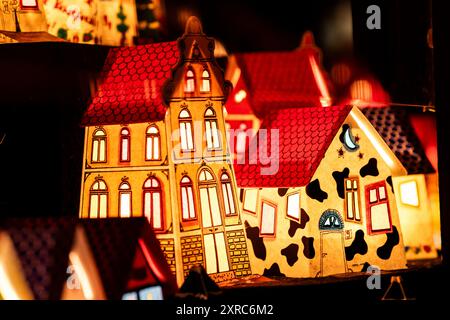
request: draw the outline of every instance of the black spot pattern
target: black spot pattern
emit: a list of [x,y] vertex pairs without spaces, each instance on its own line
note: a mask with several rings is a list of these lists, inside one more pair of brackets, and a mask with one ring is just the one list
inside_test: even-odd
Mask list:
[[367,262],[365,262],[361,270],[361,272],[365,272],[363,273],[367,272],[368,269],[371,265]]
[[344,194],[345,188],[344,183],[344,179],[348,178],[350,172],[349,168],[344,168],[343,172],[335,171],[331,174],[336,182],[337,193],[340,198],[343,199],[345,198],[345,192]]
[[275,263],[268,269],[264,268],[263,276],[270,277],[283,277],[286,275],[282,273],[280,271],[279,265],[276,263]]
[[345,252],[347,261],[349,261],[353,260],[354,256],[357,254],[365,255],[368,251],[368,247],[367,244],[364,239],[364,232],[361,230],[357,230],[355,234],[355,238],[350,246],[345,248]]
[[319,180],[317,179],[308,184],[306,188],[306,194],[312,199],[314,199],[320,202],[322,202],[326,199],[328,198],[328,194],[321,189]]
[[262,238],[259,235],[259,227],[251,227],[247,221],[245,221],[245,225],[247,238],[251,241],[253,248],[254,253],[257,258],[264,260],[266,259],[266,248]]
[[290,220],[290,226],[288,230],[288,235],[292,238],[295,234],[298,228],[303,229],[304,229],[307,223],[310,219],[309,216],[303,208],[301,210],[300,223],[297,222],[293,220]]
[[383,245],[377,249],[377,254],[381,259],[386,260],[390,258],[392,251],[392,250],[395,246],[399,244],[399,234],[397,229],[394,225],[392,233],[386,233],[387,239],[384,245]]
[[302,238],[302,242],[304,247],[303,253],[305,257],[309,259],[313,259],[315,256],[314,241],[314,237],[307,237],[303,236]]
[[285,256],[287,260],[287,262],[289,266],[293,266],[298,260],[298,254],[299,246],[296,244],[291,244],[285,248],[281,250],[281,255]]
[[278,193],[280,197],[282,197],[286,194],[289,189],[290,188],[278,188]]
[[392,176],[389,176],[386,178],[386,182],[390,185],[392,193],[394,193],[392,178]]
[[367,164],[361,168],[360,173],[361,177],[372,176],[378,176],[379,174],[379,172],[377,166],[377,159],[375,158],[370,158]]

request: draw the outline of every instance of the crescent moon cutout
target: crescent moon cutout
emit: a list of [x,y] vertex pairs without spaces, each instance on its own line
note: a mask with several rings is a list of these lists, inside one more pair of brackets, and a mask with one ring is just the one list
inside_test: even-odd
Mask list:
[[340,136],[340,140],[343,144],[344,146],[347,151],[353,152],[359,149],[359,145],[356,143],[354,138],[351,132],[351,128],[348,124],[344,124],[341,135]]

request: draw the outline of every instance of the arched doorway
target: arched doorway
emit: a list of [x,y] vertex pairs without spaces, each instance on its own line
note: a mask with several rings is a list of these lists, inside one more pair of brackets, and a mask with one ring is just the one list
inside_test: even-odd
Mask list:
[[344,225],[342,217],[337,210],[331,209],[327,209],[322,215],[319,221],[321,258],[321,276],[327,276],[333,274],[346,273],[347,269],[345,255],[345,249],[343,233]]

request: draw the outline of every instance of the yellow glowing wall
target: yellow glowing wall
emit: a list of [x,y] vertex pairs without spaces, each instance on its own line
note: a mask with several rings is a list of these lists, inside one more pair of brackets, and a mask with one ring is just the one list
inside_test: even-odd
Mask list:
[[433,236],[433,232],[432,213],[430,199],[427,189],[425,175],[421,174],[413,175],[394,177],[394,187],[396,195],[396,200],[403,232],[407,259],[413,259],[434,258],[438,256],[434,245]]

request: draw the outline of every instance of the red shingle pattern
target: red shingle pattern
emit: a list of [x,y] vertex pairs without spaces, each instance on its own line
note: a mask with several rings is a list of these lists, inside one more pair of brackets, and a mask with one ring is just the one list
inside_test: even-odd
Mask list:
[[[313,56],[319,66],[319,51],[314,47],[306,47],[290,52],[269,52],[236,54],[237,61],[248,89],[248,98],[255,114],[260,118],[271,109],[289,108],[294,106],[299,107],[308,107],[321,106],[320,100],[321,96],[320,90],[316,82],[309,58]],[[322,75],[328,84],[326,74],[322,71]]]
[[[262,174],[261,169],[268,168],[269,164],[265,165],[256,157],[261,147],[263,153],[268,154],[272,159],[271,141],[273,133],[268,130],[267,135],[267,142],[256,148],[256,152],[246,155],[246,164],[234,164],[237,183],[239,187],[295,187],[304,186],[309,183],[326,152],[332,140],[352,108],[348,106],[338,106],[334,107],[290,108],[279,110],[271,110],[267,115],[262,124],[261,129],[279,129],[279,146],[272,151],[279,154],[279,166],[277,171],[272,174]],[[249,159],[258,159],[257,164],[250,164]],[[260,130],[253,140],[258,138],[261,134]]]
[[97,94],[93,99],[82,120],[82,124],[86,126],[97,125],[134,123],[163,120],[166,111],[162,97],[162,85],[170,76],[171,69],[175,66],[179,58],[179,52],[176,41],[172,41],[132,47],[124,47],[111,49],[107,58],[103,71],[103,81]]

